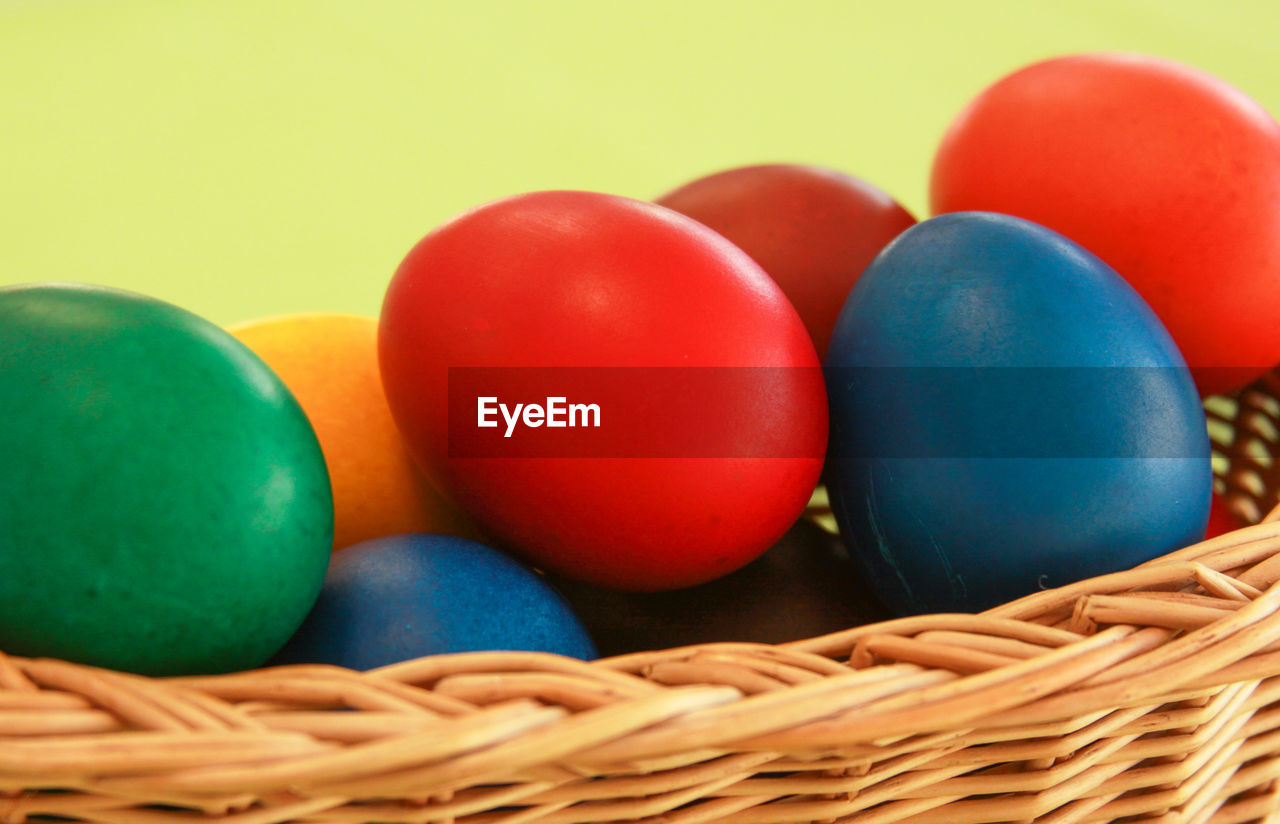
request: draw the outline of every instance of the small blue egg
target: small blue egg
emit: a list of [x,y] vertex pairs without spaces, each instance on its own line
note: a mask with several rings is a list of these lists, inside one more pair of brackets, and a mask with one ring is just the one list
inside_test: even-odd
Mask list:
[[1183,357],[1153,311],[1115,271],[1080,245],[1038,224],[1005,215],[971,212],[941,215],[909,229],[883,250],[861,276],[842,309],[825,363],[831,414],[829,485],[835,514],[857,564],[885,605],[898,614],[981,610],[1041,589],[1127,568],[1200,540],[1207,523],[1211,484],[1210,451],[1203,408]]
[[597,657],[593,641],[566,601],[537,574],[496,549],[460,537],[431,534],[406,534],[365,541],[334,553],[319,599],[300,629],[273,660],[272,664],[323,663],[364,670],[433,654],[494,650],[550,652],[588,660]]

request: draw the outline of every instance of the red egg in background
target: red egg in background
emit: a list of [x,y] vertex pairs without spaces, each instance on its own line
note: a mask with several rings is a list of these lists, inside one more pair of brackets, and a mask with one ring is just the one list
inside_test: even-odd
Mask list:
[[933,213],[978,210],[1002,212],[1032,220],[1068,236],[1101,257],[1131,283],[1156,312],[1187,359],[1202,395],[1224,393],[1246,384],[1280,360],[1280,124],[1246,94],[1209,74],[1168,60],[1130,54],[1083,54],[1038,62],[1003,78],[977,96],[952,123],[936,154],[930,181]]
[[663,195],[655,202],[693,218],[719,232],[750,255],[778,283],[804,321],[820,357],[825,354],[838,315],[854,282],[872,259],[890,241],[917,221],[885,191],[845,173],[812,165],[768,164],[737,168],[700,178]]
[[1205,540],[1234,531],[1247,525],[1244,521],[1231,510],[1225,499],[1215,493],[1211,500],[1208,523]]
[[[436,228],[413,248],[397,270],[384,299],[379,338],[381,371],[390,408],[411,450],[437,486],[492,536],[545,569],[595,585],[637,591],[676,589],[721,577],[759,556],[801,516],[823,464],[827,432],[826,397],[819,362],[803,323],[778,286],[740,249],[696,221],[651,203],[591,192],[558,191],[516,196],[477,207]],[[597,428],[551,429],[548,415],[510,425],[499,415],[492,429],[479,428],[486,392],[495,403],[547,401],[556,396],[599,406]]]

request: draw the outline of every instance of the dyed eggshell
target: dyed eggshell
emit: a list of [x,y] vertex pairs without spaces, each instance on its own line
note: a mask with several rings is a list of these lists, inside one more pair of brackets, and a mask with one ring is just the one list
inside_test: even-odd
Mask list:
[[595,658],[593,642],[564,599],[537,574],[506,555],[487,546],[455,536],[412,534],[373,539],[335,553],[318,601],[299,631],[272,661],[277,664],[320,663],[364,670],[428,655],[486,650],[541,651],[585,659]]
[[[419,462],[443,491],[504,547],[519,552],[540,568],[611,589],[652,591],[695,585],[731,572],[763,553],[801,516],[821,469],[826,441],[826,397],[813,345],[784,293],[744,252],[698,222],[651,203],[591,192],[537,192],[482,205],[436,228],[414,247],[401,264],[385,295],[380,322],[379,354],[386,393],[394,417]],[[452,454],[447,409],[451,368],[591,367],[616,375],[629,368],[752,368],[771,377],[770,393],[746,393],[731,401],[690,381],[679,411],[660,410],[677,419],[655,433],[678,431],[679,438],[733,440],[734,455],[619,455],[466,457]],[[790,454],[764,454],[781,440],[799,444]]]
[[839,538],[803,518],[764,554],[741,569],[709,583],[672,592],[631,593],[597,588],[562,578],[554,581],[593,635],[603,656],[720,642],[779,644],[828,634],[893,617],[864,586]]
[[16,655],[52,657],[152,675],[231,671],[257,667],[285,642],[308,614],[323,581],[332,542],[333,509],[326,467],[313,430],[291,394],[255,354],[218,327],[180,308],[143,296],[95,286],[38,283],[0,290],[0,531],[0,649]]
[[1228,533],[1246,526],[1246,522],[1233,512],[1224,498],[1215,494],[1212,499],[1210,506],[1208,522],[1205,535],[1205,539],[1213,538]]
[[981,610],[1035,591],[1126,568],[1201,540],[1206,525],[1211,482],[1210,451],[1203,409],[1182,357],[1154,314],[1117,274],[1085,249],[1048,229],[1018,218],[988,213],[956,213],[928,220],[902,234],[866,269],[842,311],[826,362],[832,413],[832,506],[856,559],[881,599],[898,614]]
[[885,191],[849,175],[821,167],[787,164],[768,164],[732,169],[700,178],[658,198],[656,202],[695,219],[713,229],[747,252],[779,285],[802,318],[820,356],[826,353],[834,324],[846,296],[863,269],[888,242],[917,221]]
[[388,409],[377,363],[377,319],[339,314],[301,314],[259,320],[237,325],[228,330],[266,362],[295,396],[316,431],[329,470],[334,500],[334,550],[373,538],[415,532],[431,532],[476,537],[475,530],[433,487],[413,462]]
[[931,197],[933,213],[982,209],[1021,216],[1063,233],[1100,257],[1131,283],[1156,312],[1191,366],[1202,395],[1224,393],[1243,386],[1280,361],[1280,325],[1275,318],[1280,295],[1280,124],[1256,102],[1218,78],[1172,61],[1132,54],[1081,54],[1038,62],[1003,78],[977,96],[955,119],[938,148],[932,168]]

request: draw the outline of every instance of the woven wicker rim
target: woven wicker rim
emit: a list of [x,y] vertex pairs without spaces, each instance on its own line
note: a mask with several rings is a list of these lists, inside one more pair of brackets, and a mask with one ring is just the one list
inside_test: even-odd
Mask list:
[[[48,814],[111,824],[207,821],[210,814],[243,824],[301,821],[484,822],[568,824],[597,821],[790,823],[803,821],[924,822],[1152,820],[1226,822],[1280,818],[1280,512],[1278,507],[1262,522],[1118,573],[1039,593],[976,615],[924,614],[786,644],[711,644],[583,662],[539,653],[482,653],[424,658],[364,673],[323,666],[293,666],[220,676],[152,679],[51,660],[0,656],[0,822]],[[1269,458],[1280,416],[1275,375],[1209,412],[1232,436],[1218,445],[1227,462],[1220,481],[1235,510],[1247,514],[1275,500],[1275,468]]]

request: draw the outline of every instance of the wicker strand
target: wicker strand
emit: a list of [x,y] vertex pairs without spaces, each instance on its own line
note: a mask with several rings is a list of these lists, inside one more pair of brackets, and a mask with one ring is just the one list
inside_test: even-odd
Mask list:
[[544,654],[495,652],[431,657],[363,673],[318,666],[283,667],[221,676],[151,679],[47,660],[0,656],[0,823],[21,824],[40,816],[102,824],[364,824],[593,824],[607,821],[634,824],[897,824],[993,824],[997,822],[1280,822],[1280,508],[1274,508],[1280,483],[1280,372],[1235,397],[1208,401],[1220,493],[1255,524],[1127,570],[1031,595],[979,615],[922,615],[775,646],[729,643],[644,652],[589,663]]

